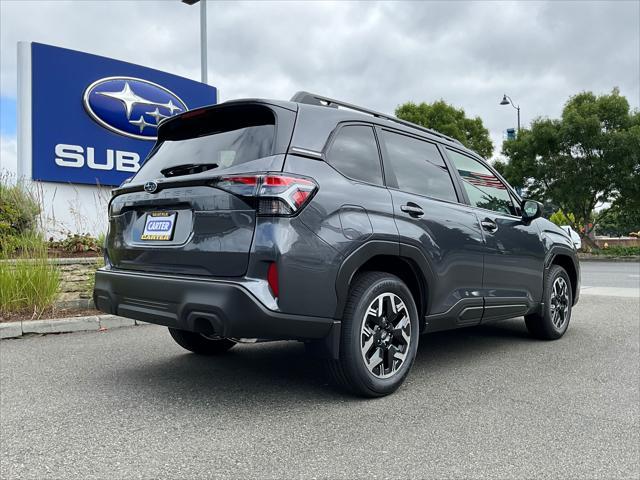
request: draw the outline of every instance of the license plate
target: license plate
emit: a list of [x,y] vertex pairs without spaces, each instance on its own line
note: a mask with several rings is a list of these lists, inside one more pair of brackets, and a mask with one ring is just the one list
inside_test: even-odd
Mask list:
[[168,241],[172,239],[177,213],[175,212],[149,212],[146,217],[144,230],[140,240]]

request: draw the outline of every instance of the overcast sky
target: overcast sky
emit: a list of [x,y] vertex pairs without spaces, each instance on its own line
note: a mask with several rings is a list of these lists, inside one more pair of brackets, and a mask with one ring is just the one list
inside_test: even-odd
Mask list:
[[[442,98],[474,116],[479,115],[491,132],[496,154],[500,151],[504,129],[516,126],[516,111],[498,104],[505,92],[521,105],[523,125],[538,116],[557,117],[569,96],[585,89],[604,94],[617,85],[635,109],[640,106],[640,0],[588,2],[418,2],[362,3],[284,2],[231,3],[208,0],[209,81],[220,89],[221,101],[249,96],[288,99],[297,90],[309,90],[390,113],[404,101],[429,102]],[[177,0],[153,1],[113,1],[45,2],[0,0],[0,63],[2,164],[6,166],[15,154],[16,44],[20,40],[36,41],[112,57],[199,80],[199,7],[186,5]]]

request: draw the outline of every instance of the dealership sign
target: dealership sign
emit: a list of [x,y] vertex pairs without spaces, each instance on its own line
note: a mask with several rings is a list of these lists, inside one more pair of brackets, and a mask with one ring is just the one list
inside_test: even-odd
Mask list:
[[30,132],[31,176],[33,180],[84,184],[119,185],[138,170],[155,142],[159,122],[186,110],[217,103],[217,92],[214,87],[164,72],[112,59],[37,43],[30,43],[30,87],[23,85],[21,95],[30,95],[30,102],[22,102],[30,107],[31,128]]

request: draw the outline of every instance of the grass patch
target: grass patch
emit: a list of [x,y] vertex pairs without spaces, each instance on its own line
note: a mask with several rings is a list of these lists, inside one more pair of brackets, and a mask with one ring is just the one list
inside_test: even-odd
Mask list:
[[0,318],[3,320],[18,312],[24,312],[34,318],[39,318],[45,310],[49,309],[54,305],[60,285],[60,276],[57,266],[48,261],[46,245],[41,242],[30,245],[23,244],[18,258],[7,259],[6,250],[0,261]]

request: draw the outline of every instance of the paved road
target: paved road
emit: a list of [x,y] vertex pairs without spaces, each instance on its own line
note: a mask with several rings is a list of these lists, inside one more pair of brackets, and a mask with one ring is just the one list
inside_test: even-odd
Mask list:
[[640,297],[640,263],[636,262],[591,262],[581,262],[582,284],[581,295],[593,295],[623,297],[636,298]]
[[615,262],[593,261],[583,261],[581,264],[582,282],[583,286],[604,287],[635,288],[640,290],[640,262]]
[[520,320],[422,337],[416,363],[406,384],[394,396],[366,401],[343,395],[325,384],[318,361],[306,357],[301,344],[284,342],[240,346],[218,359],[202,358],[183,352],[160,326],[143,326],[98,333],[83,333],[5,340],[0,345],[0,478],[201,478],[214,476],[238,478],[442,478],[637,478],[640,474],[640,388],[638,380],[640,299],[585,295],[577,307],[568,333],[557,343],[530,340]]

